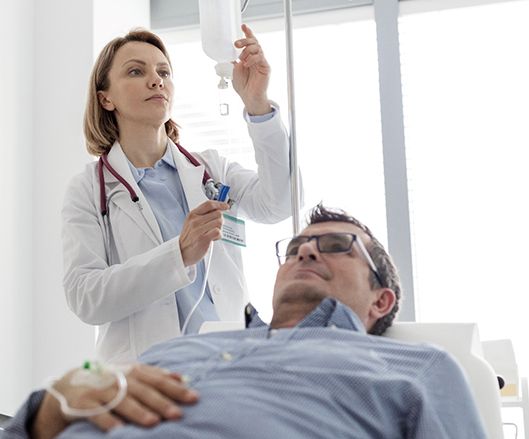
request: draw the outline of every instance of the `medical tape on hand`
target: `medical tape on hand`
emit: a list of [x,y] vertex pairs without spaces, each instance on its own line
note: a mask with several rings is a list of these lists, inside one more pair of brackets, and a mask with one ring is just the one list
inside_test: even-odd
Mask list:
[[73,386],[82,386],[100,390],[112,386],[116,380],[118,384],[118,390],[115,397],[107,403],[101,406],[92,408],[82,409],[71,407],[63,394],[53,387],[57,380],[51,381],[45,389],[59,401],[61,410],[65,415],[73,417],[87,417],[96,416],[107,412],[111,410],[121,403],[127,394],[127,381],[125,375],[126,371],[116,367],[103,367],[97,363],[85,362],[82,368],[75,371],[70,380],[69,384]]

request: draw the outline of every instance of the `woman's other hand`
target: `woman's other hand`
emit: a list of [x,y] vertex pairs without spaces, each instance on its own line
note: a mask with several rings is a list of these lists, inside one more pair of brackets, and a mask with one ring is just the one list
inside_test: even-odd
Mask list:
[[222,236],[222,227],[223,221],[221,212],[229,209],[229,204],[216,201],[208,200],[191,211],[184,222],[179,241],[183,262],[186,267],[195,264],[204,257],[212,241],[219,240]]
[[267,91],[271,69],[265,57],[262,49],[257,39],[249,27],[243,24],[242,29],[246,37],[238,40],[234,43],[237,48],[243,49],[239,57],[239,61],[234,63],[233,84],[235,91],[239,94],[245,105],[246,111],[251,115],[260,115],[270,113],[271,107],[267,95]]

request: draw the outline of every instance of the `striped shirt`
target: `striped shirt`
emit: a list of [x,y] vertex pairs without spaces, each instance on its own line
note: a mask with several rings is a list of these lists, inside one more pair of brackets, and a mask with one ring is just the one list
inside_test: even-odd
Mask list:
[[[148,430],[130,425],[114,430],[109,438],[163,438],[174,437],[189,439],[231,438],[288,439],[329,438],[382,439],[421,438],[480,439],[486,436],[467,384],[460,368],[448,353],[427,345],[406,343],[367,334],[357,316],[348,308],[333,299],[326,299],[295,328],[272,330],[267,325],[253,323],[246,330],[176,338],[153,347],[142,356],[142,361],[180,372],[188,377],[190,386],[199,391],[200,399],[196,405],[184,407],[184,417],[179,421],[164,422]],[[84,439],[104,437],[93,425],[84,422],[72,424],[60,437]]]

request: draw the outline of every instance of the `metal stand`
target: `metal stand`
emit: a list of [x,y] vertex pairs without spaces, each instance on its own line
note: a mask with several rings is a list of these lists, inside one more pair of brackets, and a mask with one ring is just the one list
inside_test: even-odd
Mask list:
[[293,236],[299,234],[300,228],[300,200],[299,177],[299,173],[297,157],[296,129],[295,110],[294,82],[293,61],[292,23],[292,9],[291,0],[284,0],[284,6],[286,41],[287,67],[287,77],[289,124],[290,165],[290,177],[291,199],[293,230]]

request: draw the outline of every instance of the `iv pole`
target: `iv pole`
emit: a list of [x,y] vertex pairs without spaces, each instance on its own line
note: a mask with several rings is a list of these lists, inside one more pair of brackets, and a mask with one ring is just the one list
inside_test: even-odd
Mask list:
[[[287,67],[287,81],[289,116],[289,149],[290,171],[291,204],[293,227],[293,236],[299,234],[300,228],[300,202],[299,171],[297,157],[296,126],[295,113],[294,79],[293,64],[292,20],[292,0],[284,0],[284,11],[285,21],[286,43]],[[241,13],[245,11],[249,3],[249,0],[242,0]]]
[[296,129],[295,110],[294,82],[293,61],[292,21],[292,0],[284,0],[285,29],[286,35],[287,74],[288,105],[289,107],[289,132],[290,160],[290,178],[291,200],[293,228],[293,236],[298,235],[300,230],[300,204],[299,173],[297,157]]

